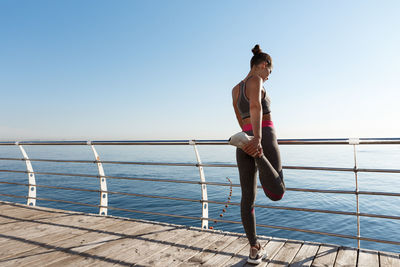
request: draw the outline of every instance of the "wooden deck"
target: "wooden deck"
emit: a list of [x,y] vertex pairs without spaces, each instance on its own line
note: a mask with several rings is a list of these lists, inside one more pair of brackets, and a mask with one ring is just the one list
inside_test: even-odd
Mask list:
[[[54,209],[42,208],[33,208],[22,205],[5,202],[0,202],[0,266],[183,266],[245,266],[246,260],[249,250],[246,237],[241,234],[213,231],[202,231],[198,228],[194,228],[113,217],[104,217]],[[368,251],[316,243],[260,237],[269,255],[267,259],[257,266],[386,266],[400,266],[399,254],[374,251]]]

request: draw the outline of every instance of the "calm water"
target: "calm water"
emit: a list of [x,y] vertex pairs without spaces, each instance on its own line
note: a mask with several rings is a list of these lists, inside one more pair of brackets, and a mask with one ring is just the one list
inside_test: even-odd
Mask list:
[[[257,224],[277,225],[350,235],[357,235],[356,216],[351,216],[256,208]],[[96,148],[102,160],[196,163],[193,146],[97,146]],[[354,167],[353,147],[348,145],[336,146],[281,146],[283,165],[293,166]],[[288,191],[283,200],[276,202],[269,201],[259,189],[256,202],[258,204],[356,212],[355,195],[347,195],[297,192]],[[355,190],[355,182],[354,173],[318,171],[284,170],[286,187]],[[107,179],[108,191],[112,191],[201,199],[200,185]],[[117,195],[109,195],[109,206],[131,209],[201,217],[201,204],[197,203]],[[199,181],[199,170],[195,167],[149,166],[104,164],[105,174],[111,176],[175,179]],[[361,145],[357,149],[357,159],[359,168],[400,168],[400,146]],[[89,146],[24,146],[30,158],[93,160],[93,154]],[[394,220],[361,217],[361,235],[365,237],[398,241],[399,237],[400,221]],[[400,174],[359,173],[359,190],[366,191],[400,192]],[[400,216],[400,197],[376,196],[360,195],[360,212]],[[356,247],[357,241],[326,236],[258,227],[256,231],[260,234],[285,238],[338,244]],[[92,189],[98,190],[99,184],[97,178],[42,175],[36,175],[36,184]],[[98,175],[96,164],[32,162],[34,170],[40,172],[57,172]],[[99,193],[71,191],[37,188],[38,197],[74,201],[99,205]],[[203,163],[235,163],[235,148],[228,146],[197,146]],[[237,168],[204,167],[206,181],[227,182],[226,177],[230,178],[233,183],[239,184]],[[197,226],[201,226],[199,221],[109,210],[110,215],[120,216]],[[38,206],[50,207],[94,213],[99,213],[96,208],[78,206],[64,203],[37,201]],[[229,187],[212,186],[208,185],[208,199],[218,201],[227,201]],[[380,250],[400,252],[399,246],[361,241],[361,247]],[[28,189],[24,186],[0,184],[0,192],[24,196]],[[0,181],[9,181],[27,183],[27,174],[0,172]],[[17,146],[0,146],[0,157],[22,157]],[[243,233],[242,225],[210,222],[210,226],[218,229]],[[23,161],[0,161],[0,169],[27,170]],[[224,219],[240,221],[240,210],[238,206],[229,206],[224,215]],[[223,206],[216,204],[209,204],[209,217],[218,219]],[[241,193],[239,187],[233,187],[232,202],[240,202]],[[12,198],[0,196],[1,200],[25,203],[25,199]]]

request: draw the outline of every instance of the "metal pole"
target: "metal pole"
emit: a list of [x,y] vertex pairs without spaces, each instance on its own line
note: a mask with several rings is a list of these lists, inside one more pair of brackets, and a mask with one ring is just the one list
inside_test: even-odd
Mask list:
[[356,204],[357,224],[357,245],[359,249],[360,247],[360,237],[361,237],[360,233],[360,229],[359,202],[359,197],[358,178],[357,159],[357,154],[356,147],[359,143],[358,139],[349,140],[349,143],[353,145],[354,163],[355,184],[356,189],[355,193],[356,197]]
[[206,182],[203,168],[201,165],[201,161],[197,148],[195,141],[196,140],[192,140],[188,142],[190,143],[188,144],[193,145],[196,156],[196,157],[198,164],[199,171],[201,184],[201,189],[202,199],[201,197],[202,203],[202,219],[201,228],[204,229],[208,229],[208,206],[207,199],[208,201],[207,189],[206,184],[202,184]]
[[99,214],[102,215],[106,216],[108,211],[107,207],[108,205],[108,200],[107,185],[104,170],[98,154],[94,146],[89,140],[87,143],[91,148],[94,154],[99,173],[100,187],[101,192],[100,193],[100,203]]
[[36,184],[34,171],[30,160],[26,152],[22,146],[18,142],[14,143],[18,146],[21,151],[24,158],[25,163],[26,163],[28,175],[28,181],[29,185],[28,188],[28,192],[27,205],[32,206],[36,206]]

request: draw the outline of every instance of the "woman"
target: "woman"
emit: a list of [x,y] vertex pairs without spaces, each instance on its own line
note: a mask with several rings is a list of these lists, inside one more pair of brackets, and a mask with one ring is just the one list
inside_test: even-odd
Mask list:
[[274,201],[278,201],[282,198],[285,191],[279,149],[270,113],[270,100],[263,86],[263,82],[267,81],[272,69],[272,62],[271,57],[267,54],[262,52],[258,44],[252,50],[254,55],[250,62],[251,69],[246,78],[233,88],[232,93],[233,105],[238,122],[243,131],[235,135],[230,138],[230,144],[237,146],[236,153],[236,158],[239,171],[240,181],[242,191],[241,206],[241,215],[243,226],[250,244],[250,254],[247,262],[256,264],[260,263],[266,255],[261,245],[257,240],[256,231],[256,224],[254,210],[254,205],[257,187],[256,173],[258,169],[261,184],[267,197]]

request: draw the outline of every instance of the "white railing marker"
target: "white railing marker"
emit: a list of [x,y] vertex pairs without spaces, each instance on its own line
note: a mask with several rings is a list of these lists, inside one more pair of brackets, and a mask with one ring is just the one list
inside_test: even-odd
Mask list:
[[32,206],[36,206],[36,190],[37,192],[36,185],[35,176],[31,162],[26,152],[22,146],[18,142],[14,143],[17,145],[22,153],[24,160],[26,164],[28,175],[28,185],[29,183],[28,190],[28,194],[27,205]]
[[92,147],[91,148],[94,154],[96,162],[98,168],[100,184],[100,203],[99,214],[102,215],[106,216],[108,211],[108,200],[107,185],[104,170],[101,162],[99,162],[100,158],[94,146],[91,142],[92,141],[88,141],[87,144]]
[[348,141],[349,144],[352,145],[359,145],[360,143],[360,139],[358,138],[349,138]]
[[208,204],[207,199],[208,201],[207,188],[205,182],[205,177],[203,168],[201,165],[201,161],[197,148],[195,141],[196,140],[191,140],[190,139],[189,144],[194,146],[193,147],[195,152],[199,170],[201,184],[202,204],[202,218],[201,227],[203,229],[208,229]]

